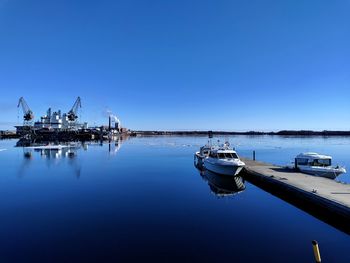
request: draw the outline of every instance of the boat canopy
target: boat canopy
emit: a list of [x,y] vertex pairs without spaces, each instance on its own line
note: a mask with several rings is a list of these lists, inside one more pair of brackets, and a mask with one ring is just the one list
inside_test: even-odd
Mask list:
[[323,166],[321,167],[331,166],[332,162],[332,158],[331,156],[316,154],[318,153],[301,153],[303,154],[299,154],[296,158],[296,161],[298,165],[317,166]]
[[332,159],[332,157],[330,156],[318,154],[318,153],[309,152],[307,153],[303,153],[299,154],[296,158],[307,158],[312,160],[317,159]]

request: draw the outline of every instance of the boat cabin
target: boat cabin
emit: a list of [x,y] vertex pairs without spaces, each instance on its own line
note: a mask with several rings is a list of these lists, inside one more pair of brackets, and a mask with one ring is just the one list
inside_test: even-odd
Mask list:
[[296,165],[313,166],[325,167],[333,165],[332,164],[332,157],[315,153],[302,153],[304,154],[299,154],[296,158]]

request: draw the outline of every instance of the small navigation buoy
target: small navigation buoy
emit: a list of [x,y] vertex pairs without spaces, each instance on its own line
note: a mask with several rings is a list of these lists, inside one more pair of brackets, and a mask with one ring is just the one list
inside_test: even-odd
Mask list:
[[314,255],[316,263],[321,263],[321,258],[319,249],[318,244],[319,243],[315,240],[312,241]]

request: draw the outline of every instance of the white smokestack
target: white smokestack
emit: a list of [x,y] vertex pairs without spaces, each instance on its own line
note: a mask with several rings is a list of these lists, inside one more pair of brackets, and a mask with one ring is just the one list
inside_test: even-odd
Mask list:
[[115,123],[115,126],[118,127],[119,130],[121,126],[120,122],[121,123],[117,116],[116,116],[112,114],[110,115],[111,121],[113,119]]

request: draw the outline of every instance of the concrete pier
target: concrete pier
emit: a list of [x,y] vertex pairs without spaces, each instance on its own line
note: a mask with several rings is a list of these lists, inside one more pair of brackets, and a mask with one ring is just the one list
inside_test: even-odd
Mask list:
[[350,185],[341,183],[330,179],[304,174],[291,169],[288,169],[274,165],[243,158],[241,159],[247,164],[243,176],[247,179],[246,180],[286,201],[331,225],[349,234],[350,234]]

